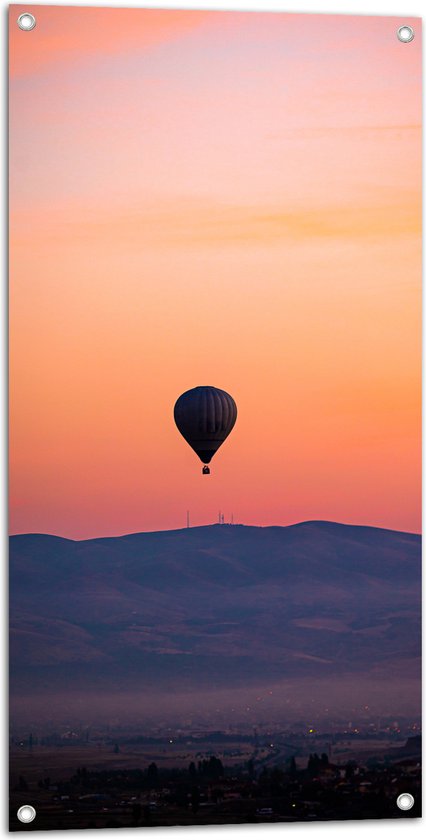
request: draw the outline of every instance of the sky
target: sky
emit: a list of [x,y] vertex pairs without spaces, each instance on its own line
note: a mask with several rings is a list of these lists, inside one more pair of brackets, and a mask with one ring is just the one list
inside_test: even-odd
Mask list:
[[[395,38],[401,19],[392,17],[177,11],[15,5],[10,14],[10,531],[55,533],[75,539],[185,526],[187,509],[193,526],[216,521],[219,509],[237,522],[264,525],[323,519],[419,532],[420,528],[421,244],[421,19],[404,19],[417,33],[409,45]],[[237,425],[212,462],[211,476],[201,476],[201,463],[174,426],[173,405],[183,390],[209,384],[232,393],[238,407]],[[34,12],[38,23],[32,32],[21,32],[15,22],[22,11]]]

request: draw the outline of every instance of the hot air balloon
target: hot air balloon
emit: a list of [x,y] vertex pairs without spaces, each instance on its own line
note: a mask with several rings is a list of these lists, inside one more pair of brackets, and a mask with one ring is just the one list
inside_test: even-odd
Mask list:
[[184,392],[178,399],[174,407],[174,417],[176,425],[179,431],[201,460],[203,464],[202,474],[210,474],[209,463],[214,455],[233,429],[237,416],[237,409],[235,401],[227,392],[212,386],[200,386]]

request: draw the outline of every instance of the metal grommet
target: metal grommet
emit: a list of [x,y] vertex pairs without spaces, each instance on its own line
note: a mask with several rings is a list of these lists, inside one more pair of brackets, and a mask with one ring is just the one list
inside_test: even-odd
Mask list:
[[407,25],[404,25],[398,28],[397,35],[398,39],[403,43],[407,43],[411,42],[414,38],[414,31],[412,27]]
[[414,797],[409,793],[403,793],[398,796],[397,800],[397,804],[398,808],[404,811],[410,810],[414,804]]
[[24,31],[30,31],[35,28],[36,24],[36,20],[33,14],[27,13],[23,13],[18,17],[17,21],[19,28]]
[[23,823],[30,823],[35,819],[36,815],[36,811],[34,807],[30,805],[23,805],[18,809],[17,814],[18,819]]

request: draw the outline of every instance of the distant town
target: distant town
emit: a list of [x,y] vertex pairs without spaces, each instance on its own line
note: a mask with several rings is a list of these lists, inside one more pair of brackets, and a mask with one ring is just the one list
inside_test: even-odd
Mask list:
[[[346,726],[330,726],[328,731],[319,731],[312,723],[301,720],[286,728],[277,724],[250,726],[245,723],[218,731],[180,721],[176,726],[158,724],[151,727],[120,726],[44,727],[42,731],[25,732],[16,730],[11,737],[11,830],[18,830],[17,808],[25,802],[35,806],[37,816],[27,829],[90,828],[136,826],[153,826],[407,817],[419,817],[421,813],[421,747],[420,720],[388,717],[374,722],[348,721]],[[399,794],[409,792],[414,798],[414,807],[405,812],[398,809],[396,801]]]

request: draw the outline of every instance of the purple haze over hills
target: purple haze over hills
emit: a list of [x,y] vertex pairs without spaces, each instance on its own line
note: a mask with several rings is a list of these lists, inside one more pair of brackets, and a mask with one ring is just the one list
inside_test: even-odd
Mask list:
[[31,717],[47,703],[52,716],[66,705],[91,706],[108,715],[118,708],[128,720],[146,707],[163,715],[177,709],[208,708],[218,703],[230,708],[252,693],[274,687],[277,709],[286,697],[286,714],[300,717],[308,701],[342,710],[357,700],[372,703],[377,711],[395,709],[408,714],[419,713],[421,582],[421,541],[419,535],[327,522],[307,522],[287,527],[260,527],[218,525],[76,542],[48,535],[17,535],[10,538],[11,644],[11,675],[12,711]]

